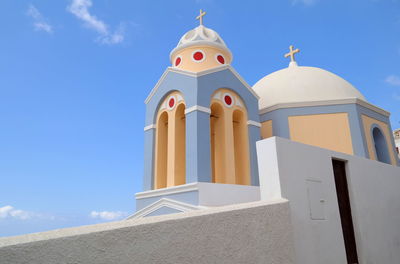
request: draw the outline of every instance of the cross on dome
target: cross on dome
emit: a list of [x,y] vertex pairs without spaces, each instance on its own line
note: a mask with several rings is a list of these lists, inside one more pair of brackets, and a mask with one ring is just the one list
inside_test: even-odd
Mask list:
[[202,11],[204,10],[200,9],[200,13],[199,16],[196,17],[197,21],[198,19],[200,23],[200,25],[203,25],[203,16],[207,15],[205,14],[207,13]]
[[300,50],[298,49],[293,50],[294,48],[294,46],[292,45],[290,45],[289,50],[290,50],[289,53],[285,54],[284,56],[285,58],[290,57],[291,61],[292,64],[292,62],[296,63],[295,57],[294,56],[295,54],[300,52]]

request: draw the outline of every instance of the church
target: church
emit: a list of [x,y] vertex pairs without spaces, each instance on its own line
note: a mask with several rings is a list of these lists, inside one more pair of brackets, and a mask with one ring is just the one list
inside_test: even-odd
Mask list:
[[328,150],[377,161],[399,167],[398,159],[388,112],[369,103],[363,95],[347,81],[331,72],[316,67],[298,66],[294,55],[300,51],[291,46],[285,57],[290,59],[288,67],[263,77],[251,88],[231,65],[234,56],[218,33],[202,24],[205,12],[199,12],[200,25],[184,34],[170,54],[171,65],[164,73],[145,101],[146,106],[145,143],[145,167],[143,192],[136,194],[137,212],[132,218],[190,210],[210,206],[216,206],[259,200],[260,171],[258,142],[271,137],[278,137]]
[[[167,68],[145,100],[146,112],[144,130],[144,160],[143,191],[136,194],[136,212],[121,223],[85,227],[10,240],[0,240],[0,257],[4,248],[10,264],[23,257],[33,263],[49,263],[56,258],[59,263],[253,263],[340,264],[344,263],[387,264],[400,264],[400,163],[389,118],[390,113],[372,104],[350,83],[334,73],[317,67],[303,66],[296,61],[296,55],[300,50],[292,46],[284,56],[288,61],[288,67],[262,77],[254,86],[250,86],[231,65],[234,56],[219,33],[203,25],[204,12],[200,9],[199,26],[186,32],[169,54],[171,66]],[[22,255],[12,253],[15,248],[24,250]]]

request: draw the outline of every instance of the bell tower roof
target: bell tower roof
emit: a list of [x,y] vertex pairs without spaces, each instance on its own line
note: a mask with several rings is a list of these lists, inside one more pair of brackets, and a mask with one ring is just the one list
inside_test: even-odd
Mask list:
[[200,25],[193,29],[187,32],[183,35],[175,48],[171,51],[170,56],[171,60],[179,51],[188,47],[197,46],[209,46],[217,48],[222,50],[229,54],[230,58],[232,58],[232,53],[227,47],[225,43],[218,33],[212,29],[208,28],[203,25],[203,16],[207,13],[200,10],[200,15],[195,19],[199,19]]

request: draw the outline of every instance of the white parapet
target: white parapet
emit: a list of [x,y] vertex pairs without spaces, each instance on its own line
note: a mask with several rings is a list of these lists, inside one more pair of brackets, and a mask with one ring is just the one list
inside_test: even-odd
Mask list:
[[332,160],[344,161],[347,180],[347,184],[359,263],[399,263],[400,257],[400,168],[395,166],[351,155],[336,152],[295,142],[283,138],[273,137],[257,142],[257,152],[259,168],[261,199],[265,201],[283,198],[288,199],[290,204],[297,264],[328,264],[347,263],[337,195]]
[[117,264],[180,263],[230,263],[269,263],[294,264],[294,253],[288,201],[283,200],[271,202],[258,202],[228,206],[168,215],[72,228],[8,238],[0,238],[0,264],[6,264],[27,263],[32,264],[64,264],[69,263],[102,264],[119,263]]

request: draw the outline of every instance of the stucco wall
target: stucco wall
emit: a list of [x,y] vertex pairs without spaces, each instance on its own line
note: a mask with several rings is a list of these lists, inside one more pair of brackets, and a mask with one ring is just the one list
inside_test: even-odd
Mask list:
[[58,230],[43,233],[0,239],[0,264],[17,264],[21,263],[38,264],[55,264],[72,263],[76,264],[145,263],[258,263],[293,264],[293,246],[288,201],[281,200],[274,203],[258,202],[171,215],[153,217],[82,227]]
[[295,263],[300,264],[347,264],[346,258],[332,165],[332,158],[346,161],[346,172],[359,261],[366,264],[398,264],[400,259],[400,191],[400,168],[383,163],[290,141],[282,138],[274,137],[257,142],[258,159],[260,175],[260,188],[262,200],[274,200],[282,197],[288,199],[290,203],[296,254]]

